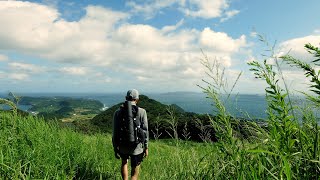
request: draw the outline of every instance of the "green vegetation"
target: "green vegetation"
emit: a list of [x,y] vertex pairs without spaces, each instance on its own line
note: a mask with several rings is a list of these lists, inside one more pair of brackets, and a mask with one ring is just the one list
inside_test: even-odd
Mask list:
[[75,98],[63,97],[22,97],[19,102],[20,104],[25,105],[31,105],[30,111],[34,111],[39,113],[39,115],[43,116],[46,118],[59,118],[57,119],[68,117],[72,114],[76,113],[85,114],[96,114],[100,113],[100,109],[104,106],[103,105],[100,101],[95,100]]
[[[176,121],[177,131],[179,137],[183,137],[183,130],[188,129],[193,129],[190,131],[189,138],[182,138],[198,141],[202,141],[199,135],[201,132],[199,128],[196,127],[200,124],[206,127],[206,131],[209,131],[213,133],[213,129],[210,128],[210,124],[208,116],[189,112],[185,112],[182,108],[174,104],[169,106],[161,103],[155,100],[151,99],[144,95],[140,95],[138,106],[146,109],[147,113],[150,133],[150,137],[153,138],[168,138],[172,137],[172,126],[170,125],[170,121],[173,115]],[[101,113],[94,117],[91,122],[94,126],[100,129],[100,132],[112,132],[112,127],[113,113],[119,108],[122,103],[113,106]],[[161,136],[157,137],[155,132]],[[212,136],[212,140],[215,138]]]
[[[277,59],[270,49],[271,55],[265,59],[272,58],[276,60],[275,65],[268,64],[266,60],[262,62],[254,61],[249,64],[256,77],[266,82],[267,86],[265,90],[268,104],[268,117],[265,122],[265,127],[252,121],[244,121],[231,116],[226,110],[225,106],[226,102],[221,97],[226,94],[230,94],[235,87],[236,81],[229,89],[225,78],[223,67],[215,60],[212,64],[206,56],[202,63],[207,68],[208,80],[203,80],[204,84],[200,86],[206,94],[213,102],[218,112],[218,116],[197,115],[185,112],[175,106],[169,107],[143,96],[139,105],[147,110],[155,139],[150,142],[150,156],[142,163],[140,179],[320,179],[320,134],[319,121],[313,111],[306,109],[296,109],[290,98],[290,93],[285,83],[278,61],[282,60],[287,63],[303,69],[307,78],[311,78],[310,87],[313,94],[303,92],[314,106],[319,108],[320,96],[320,85],[319,81],[320,71],[315,68],[320,60],[317,59],[310,63],[303,62],[288,55]],[[120,161],[114,158],[110,133],[102,134],[86,135],[67,128],[62,129],[53,121],[47,121],[38,117],[20,115],[11,101],[0,99],[0,103],[12,104],[13,110],[0,112],[0,178],[7,179],[120,179]],[[119,104],[93,118],[92,122],[97,125],[101,125],[103,130],[110,130],[112,114]],[[311,45],[306,45],[307,50],[317,58],[320,57],[319,49]],[[208,125],[210,130],[214,130],[216,142],[212,143],[210,136],[212,132],[207,129]],[[197,137],[206,142],[184,141],[180,139],[192,139]],[[298,118],[295,114],[296,110],[301,110],[302,118]],[[162,137],[171,136],[176,139],[158,139]],[[196,128],[198,133],[193,135]],[[68,108],[60,110],[68,111]]]
[[[30,116],[25,118],[8,113],[1,113],[0,116],[0,142],[0,170],[1,178],[16,179],[27,179],[31,178],[48,179],[71,179],[75,177],[80,178],[80,177],[88,179],[100,177],[107,178],[112,176],[102,169],[109,167],[113,167],[113,162],[108,160],[113,157],[108,156],[108,148],[107,139],[100,135],[93,137],[86,136],[79,134],[67,129],[60,129],[57,124],[47,123],[42,119]],[[103,165],[101,161],[104,161]]]
[[[52,122],[48,123],[42,119],[31,116],[25,117],[17,116],[8,112],[1,112],[0,117],[0,178],[3,179],[120,179],[120,161],[114,158],[113,148],[110,135],[97,134],[93,136],[85,135],[75,132],[69,129],[60,129],[58,125]],[[207,144],[187,142],[178,146],[170,140],[149,143],[151,156],[143,161],[141,179],[179,179],[183,178],[192,179],[203,173],[200,167],[207,164],[212,161],[213,146]]]
[[79,98],[61,97],[22,97],[19,102],[20,104],[27,105],[32,105],[32,106],[31,110],[35,111],[44,112],[51,112],[50,108],[54,110],[56,110],[60,108],[61,107],[65,107],[69,106],[73,108],[81,107],[85,109],[98,110],[103,107],[102,103],[96,100],[84,99]]

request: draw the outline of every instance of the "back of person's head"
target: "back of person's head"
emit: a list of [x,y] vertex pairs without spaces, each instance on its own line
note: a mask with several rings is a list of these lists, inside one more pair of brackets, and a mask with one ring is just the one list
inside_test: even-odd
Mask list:
[[134,89],[129,90],[127,91],[126,100],[129,101],[134,101],[139,99],[139,94],[138,90]]

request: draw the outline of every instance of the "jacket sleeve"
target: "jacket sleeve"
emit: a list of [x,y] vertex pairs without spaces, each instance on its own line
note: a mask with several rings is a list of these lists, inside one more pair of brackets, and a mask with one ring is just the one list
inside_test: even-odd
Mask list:
[[144,145],[145,148],[148,148],[149,136],[148,126],[148,122],[146,110],[144,110],[142,116],[143,125],[142,130],[143,128],[146,137]]

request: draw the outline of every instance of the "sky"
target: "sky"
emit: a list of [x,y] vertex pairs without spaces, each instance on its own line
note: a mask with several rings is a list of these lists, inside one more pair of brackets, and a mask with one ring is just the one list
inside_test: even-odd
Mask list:
[[[132,88],[138,89],[141,93],[154,93],[184,91],[202,92],[198,85],[204,85],[201,79],[210,80],[205,73],[207,69],[201,64],[201,60],[208,56],[209,62],[218,61],[225,70],[225,74],[230,88],[240,72],[242,73],[235,88],[233,93],[254,94],[263,94],[266,83],[255,78],[247,63],[254,60],[262,62],[266,57],[261,55],[267,54],[266,50],[274,45],[276,55],[282,55],[288,53],[304,61],[310,62],[311,58],[303,47],[307,42],[319,47],[320,39],[320,0],[303,1],[299,0],[270,0],[266,1],[256,0],[78,0],[71,1],[55,0],[6,1],[0,0],[0,92],[38,92],[99,93],[122,92]],[[308,79],[304,77],[302,72],[295,68],[284,65],[283,74],[290,89],[299,90],[308,86]],[[258,34],[265,37],[270,47],[259,41]]]

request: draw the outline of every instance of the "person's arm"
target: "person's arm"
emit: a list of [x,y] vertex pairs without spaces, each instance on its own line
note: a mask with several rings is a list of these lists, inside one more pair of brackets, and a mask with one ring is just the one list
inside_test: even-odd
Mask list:
[[114,151],[115,157],[118,159],[120,159],[119,151],[119,147],[118,136],[119,135],[118,128],[118,120],[117,122],[118,116],[118,112],[117,110],[114,114],[112,125],[113,129],[112,134],[112,140]]
[[144,109],[143,120],[143,129],[145,133],[146,138],[145,136],[144,148],[147,149],[148,149],[149,135],[148,127],[148,123],[147,114],[145,110]]

